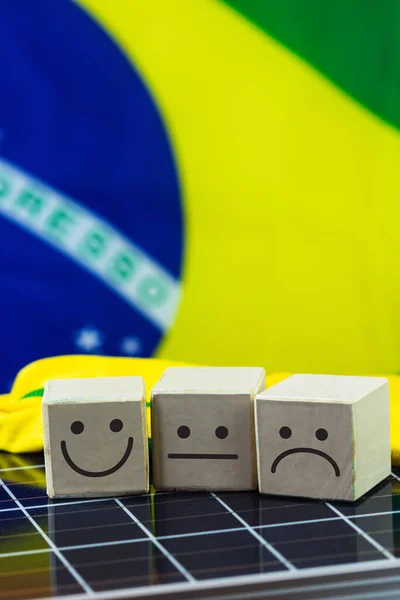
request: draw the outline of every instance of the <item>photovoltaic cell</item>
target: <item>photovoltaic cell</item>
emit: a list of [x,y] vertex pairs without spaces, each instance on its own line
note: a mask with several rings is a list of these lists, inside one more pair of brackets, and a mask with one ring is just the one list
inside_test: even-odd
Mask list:
[[[397,566],[400,544],[400,480],[395,472],[381,485],[354,504],[308,501],[303,499],[261,496],[256,492],[212,494],[151,493],[145,496],[51,501],[46,496],[43,457],[39,455],[34,462],[30,456],[25,467],[5,468],[0,472],[0,598],[26,599],[108,592],[112,595],[126,588],[133,597],[146,587],[158,590],[198,590],[201,598],[203,583],[219,582],[223,589],[246,580],[250,586],[262,576],[266,578],[265,593],[276,580],[300,586],[306,581],[312,581],[315,574],[329,575],[329,569],[347,565],[366,568],[357,585],[361,585],[372,564]],[[342,590],[336,597],[346,597],[347,590]]]

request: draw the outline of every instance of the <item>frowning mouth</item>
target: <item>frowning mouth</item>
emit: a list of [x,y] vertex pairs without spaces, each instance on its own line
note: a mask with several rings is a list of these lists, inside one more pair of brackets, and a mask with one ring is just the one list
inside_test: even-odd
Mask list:
[[316,449],[308,448],[293,448],[281,453],[274,461],[271,467],[271,472],[275,473],[277,467],[281,460],[288,456],[292,454],[301,453],[309,453],[314,454],[320,456],[329,462],[332,466],[335,472],[336,477],[340,477],[340,470],[335,460],[330,456],[324,452]]
[[219,459],[234,460],[239,458],[237,454],[195,454],[173,453],[168,454],[168,458],[175,459]]
[[64,458],[67,463],[70,467],[72,469],[79,474],[86,477],[104,477],[112,474],[119,470],[127,461],[131,453],[133,446],[133,437],[129,437],[126,449],[124,454],[119,462],[111,468],[103,471],[97,471],[99,472],[85,470],[76,465],[72,460],[67,450],[66,443],[65,441],[61,441],[61,450]]

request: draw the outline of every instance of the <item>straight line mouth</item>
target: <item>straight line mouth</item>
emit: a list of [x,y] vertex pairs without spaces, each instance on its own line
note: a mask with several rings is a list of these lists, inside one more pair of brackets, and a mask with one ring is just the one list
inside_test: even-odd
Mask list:
[[175,459],[218,459],[235,460],[239,458],[237,454],[209,454],[211,453],[203,454],[196,454],[174,453],[168,454],[168,458]]

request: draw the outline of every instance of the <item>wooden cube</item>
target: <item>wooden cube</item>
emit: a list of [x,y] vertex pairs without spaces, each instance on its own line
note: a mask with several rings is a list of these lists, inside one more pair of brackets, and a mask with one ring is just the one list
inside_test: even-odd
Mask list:
[[153,482],[156,490],[211,490],[215,491],[232,490],[251,490],[257,487],[253,402],[255,395],[265,387],[265,373],[262,368],[230,367],[190,368],[168,368],[152,390]]
[[144,493],[149,490],[148,451],[145,388],[142,377],[110,377],[106,378],[81,378],[49,381],[45,388],[42,405],[47,492],[50,498],[105,496]]
[[264,494],[276,494],[326,499],[356,500],[389,475],[391,468],[390,443],[390,413],[388,380],[381,378],[321,375],[294,375],[259,394],[255,400],[256,440],[259,491]]

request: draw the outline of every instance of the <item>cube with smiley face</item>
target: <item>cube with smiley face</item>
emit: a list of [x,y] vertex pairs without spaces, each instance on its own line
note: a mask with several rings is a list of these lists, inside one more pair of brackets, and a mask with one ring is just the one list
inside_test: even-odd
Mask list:
[[356,500],[385,478],[391,470],[390,446],[390,414],[388,382],[382,378],[320,375],[293,375],[259,394],[255,400],[256,439],[259,489],[261,493],[325,499]]
[[148,447],[145,390],[143,379],[139,377],[111,377],[107,378],[83,378],[48,381],[43,398],[43,423],[47,492],[50,498],[79,496],[86,497],[146,493],[149,488],[148,461]]
[[156,490],[188,490],[193,491],[251,490],[257,487],[253,405],[255,395],[265,387],[265,371],[261,368],[221,367],[201,368],[168,368],[152,390],[153,480]]

